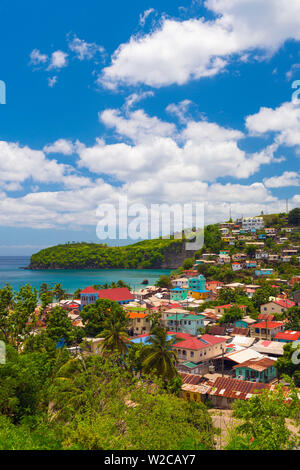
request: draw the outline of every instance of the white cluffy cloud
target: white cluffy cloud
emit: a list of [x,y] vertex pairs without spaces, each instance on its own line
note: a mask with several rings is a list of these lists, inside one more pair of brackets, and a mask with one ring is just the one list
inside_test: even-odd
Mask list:
[[75,147],[71,140],[64,139],[59,139],[52,144],[46,145],[43,149],[43,150],[46,154],[55,153],[59,153],[65,155],[72,155],[75,151]]
[[45,54],[42,54],[38,49],[34,49],[30,54],[30,64],[35,65],[39,65],[39,64],[47,62],[48,58],[49,57]]
[[159,26],[148,34],[132,36],[128,42],[120,45],[113,55],[111,65],[105,68],[98,82],[109,88],[114,88],[121,84],[132,85],[142,83],[155,87],[177,84],[181,85],[193,79],[213,76],[223,71],[228,63],[236,55],[247,61],[256,51],[256,57],[273,54],[289,39],[300,40],[300,0],[291,0],[284,2],[277,0],[206,0],[204,4],[206,8],[216,15],[214,19],[194,18],[183,21],[162,17]]
[[300,174],[296,172],[292,171],[287,171],[282,174],[283,175],[268,178],[264,179],[264,185],[268,188],[277,188],[295,186],[300,186]]
[[300,146],[300,104],[295,101],[287,102],[274,109],[264,107],[260,108],[259,112],[246,118],[246,126],[250,133],[256,135],[260,135],[272,132],[276,134],[276,140],[277,144],[293,147],[294,146]]
[[139,24],[142,26],[144,26],[146,21],[149,16],[150,15],[155,12],[155,9],[151,8],[145,10],[143,14],[140,14],[139,19]]
[[67,60],[68,54],[60,50],[57,50],[51,54],[50,63],[47,69],[48,70],[56,69],[60,69],[67,66]]
[[83,60],[88,59],[88,60],[94,57],[97,53],[104,54],[105,50],[102,46],[98,45],[95,43],[89,43],[84,40],[80,39],[75,35],[71,38],[70,34],[67,36],[68,40],[68,45],[70,50],[75,53],[77,58],[82,61]]
[[[117,109],[107,109],[99,115],[100,121],[107,127],[115,130],[117,139],[120,143],[107,144],[103,139],[97,139],[96,144],[90,147],[84,145],[78,146],[79,166],[88,168],[92,172],[100,174],[107,174],[127,183],[134,181],[138,184],[153,180],[153,173],[158,186],[162,189],[168,182],[177,184],[180,182],[215,181],[218,177],[229,176],[237,178],[247,178],[258,170],[262,164],[267,164],[274,160],[274,154],[277,149],[277,145],[271,145],[259,152],[249,155],[239,147],[239,143],[245,136],[240,130],[229,129],[204,120],[196,121],[187,119],[181,129],[176,128],[175,124],[163,121],[155,117],[151,117],[142,110],[127,112],[125,116]],[[145,189],[148,183],[144,184]]]

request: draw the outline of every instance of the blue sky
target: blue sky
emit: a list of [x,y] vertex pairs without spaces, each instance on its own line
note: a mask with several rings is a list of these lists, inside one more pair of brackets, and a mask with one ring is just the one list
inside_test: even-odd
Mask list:
[[183,203],[191,201],[205,202],[205,219],[207,223],[227,219],[230,205],[234,217],[284,211],[286,197],[290,208],[299,206],[300,105],[292,97],[292,83],[300,78],[300,4],[298,0],[287,0],[283,6],[280,0],[133,1],[129,2],[27,1],[2,0],[0,8],[1,21],[0,78],[7,86],[6,105],[0,105],[0,255],[29,254],[43,247],[66,241],[96,241],[97,208],[101,203],[116,204],[119,195],[127,195],[129,203],[142,203],[148,207],[153,203]]

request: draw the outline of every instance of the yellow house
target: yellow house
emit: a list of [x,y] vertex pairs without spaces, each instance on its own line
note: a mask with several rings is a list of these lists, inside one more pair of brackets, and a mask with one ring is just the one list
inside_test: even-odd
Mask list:
[[197,300],[203,299],[207,299],[209,296],[210,292],[206,290],[189,290],[187,294]]

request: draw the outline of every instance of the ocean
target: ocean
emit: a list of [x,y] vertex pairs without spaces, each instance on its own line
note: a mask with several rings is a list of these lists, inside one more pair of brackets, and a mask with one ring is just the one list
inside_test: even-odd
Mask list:
[[145,270],[125,269],[81,270],[34,270],[20,269],[29,265],[30,257],[26,256],[0,256],[0,287],[3,287],[8,282],[14,290],[18,290],[22,286],[28,283],[38,289],[42,283],[46,283],[52,286],[57,283],[61,283],[63,287],[68,293],[72,293],[78,288],[84,288],[91,285],[115,282],[119,280],[123,280],[134,289],[139,289],[143,287],[142,282],[145,278],[149,281],[149,285],[153,285],[162,274],[169,274],[171,270],[150,269]]

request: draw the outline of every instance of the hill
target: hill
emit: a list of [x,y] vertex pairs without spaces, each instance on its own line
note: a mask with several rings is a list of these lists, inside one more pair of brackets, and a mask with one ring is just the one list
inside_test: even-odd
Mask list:
[[69,243],[47,248],[42,250],[37,253],[32,255],[28,269],[132,269],[146,269],[151,268],[174,269],[181,265],[187,256],[183,240],[179,239],[162,239],[157,239],[141,241],[133,244],[120,247],[108,246],[106,244],[88,243]]

